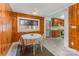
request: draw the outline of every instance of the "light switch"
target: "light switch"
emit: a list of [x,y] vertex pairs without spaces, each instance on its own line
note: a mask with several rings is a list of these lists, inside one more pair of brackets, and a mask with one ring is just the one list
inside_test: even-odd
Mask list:
[[0,25],[0,32],[2,32],[2,25]]

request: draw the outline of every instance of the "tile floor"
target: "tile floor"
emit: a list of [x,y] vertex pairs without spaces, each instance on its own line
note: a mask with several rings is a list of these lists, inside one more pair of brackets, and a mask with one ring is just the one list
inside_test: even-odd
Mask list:
[[71,49],[70,50],[64,47],[64,39],[63,39],[59,37],[57,38],[51,38],[53,39],[48,38],[44,44],[45,47],[52,53],[57,56],[79,56],[79,52]]
[[[64,48],[64,39],[63,39],[59,37],[60,38],[51,38],[53,39],[47,38],[44,43],[45,44],[43,44],[45,48],[47,48],[50,52],[56,56],[79,56],[79,52],[77,51],[73,51],[72,49],[72,51],[68,49]],[[16,43],[12,45],[7,55],[8,56],[15,56],[16,54],[17,48],[17,44]],[[77,52],[78,52],[78,53],[77,54]]]

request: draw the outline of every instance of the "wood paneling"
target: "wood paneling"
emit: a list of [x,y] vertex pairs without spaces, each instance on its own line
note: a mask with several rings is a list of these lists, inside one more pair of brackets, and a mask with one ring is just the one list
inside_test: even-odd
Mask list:
[[[14,42],[15,42],[19,40],[20,35],[28,33],[35,33],[44,34],[44,17],[40,16],[35,16],[27,14],[19,13],[14,12],[13,15],[14,15],[13,19],[14,18],[12,22],[13,24],[13,26],[12,35],[13,33],[12,38]],[[35,19],[39,19],[40,21],[40,31],[27,32],[18,32],[17,29],[17,23],[18,17],[22,17]]]
[[[12,12],[11,7],[10,9],[9,4],[0,4],[0,55],[6,55],[7,52],[9,48],[13,41],[14,42],[15,42],[19,40],[20,35],[28,33],[36,33],[43,34],[44,32],[44,17],[36,16],[26,14],[20,13]],[[40,31],[29,32],[25,32],[21,33],[23,32],[18,32],[17,29],[17,18],[20,17],[24,17],[28,18],[39,19],[40,21]],[[1,29],[2,27],[2,31]]]
[[[69,7],[69,47],[75,49],[75,50],[79,50],[79,4],[77,4],[79,3],[75,4]],[[73,28],[74,27],[76,28]]]
[[7,52],[11,44],[11,40],[12,40],[11,36],[12,32],[12,23],[10,15],[11,15],[11,7],[10,9],[9,4],[0,4],[0,55],[6,55]]

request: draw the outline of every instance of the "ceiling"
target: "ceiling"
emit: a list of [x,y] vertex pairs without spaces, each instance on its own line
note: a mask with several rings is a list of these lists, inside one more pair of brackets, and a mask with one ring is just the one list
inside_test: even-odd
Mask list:
[[32,14],[32,12],[36,9],[38,11],[36,15],[41,16],[42,16],[46,17],[51,15],[55,12],[61,9],[63,9],[69,6],[71,3],[10,3],[10,5],[13,11],[16,12],[24,13],[28,14]]

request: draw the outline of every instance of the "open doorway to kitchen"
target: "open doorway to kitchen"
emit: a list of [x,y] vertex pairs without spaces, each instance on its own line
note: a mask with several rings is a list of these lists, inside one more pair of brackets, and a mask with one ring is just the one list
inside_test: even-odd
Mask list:
[[51,27],[51,37],[54,38],[63,38],[64,40],[64,19],[58,18],[52,18],[51,21],[52,22]]
[[[65,44],[64,41],[67,41],[65,40],[64,25],[65,24],[65,19],[66,19],[65,15],[67,11],[64,9],[64,10],[59,11],[52,15],[50,21],[48,21],[48,23],[45,24],[47,25],[47,28],[50,28],[49,33],[50,33],[50,38],[46,41],[46,45],[45,46],[49,51],[52,52],[54,55],[65,55],[65,52],[67,52],[64,50],[64,45]],[[51,27],[48,27],[48,25]],[[46,31],[46,32],[48,32]],[[48,20],[49,20],[49,19]],[[46,21],[47,22],[47,21]],[[50,23],[50,24],[49,24]],[[47,35],[47,34],[46,34]],[[59,53],[60,52],[60,53]]]

